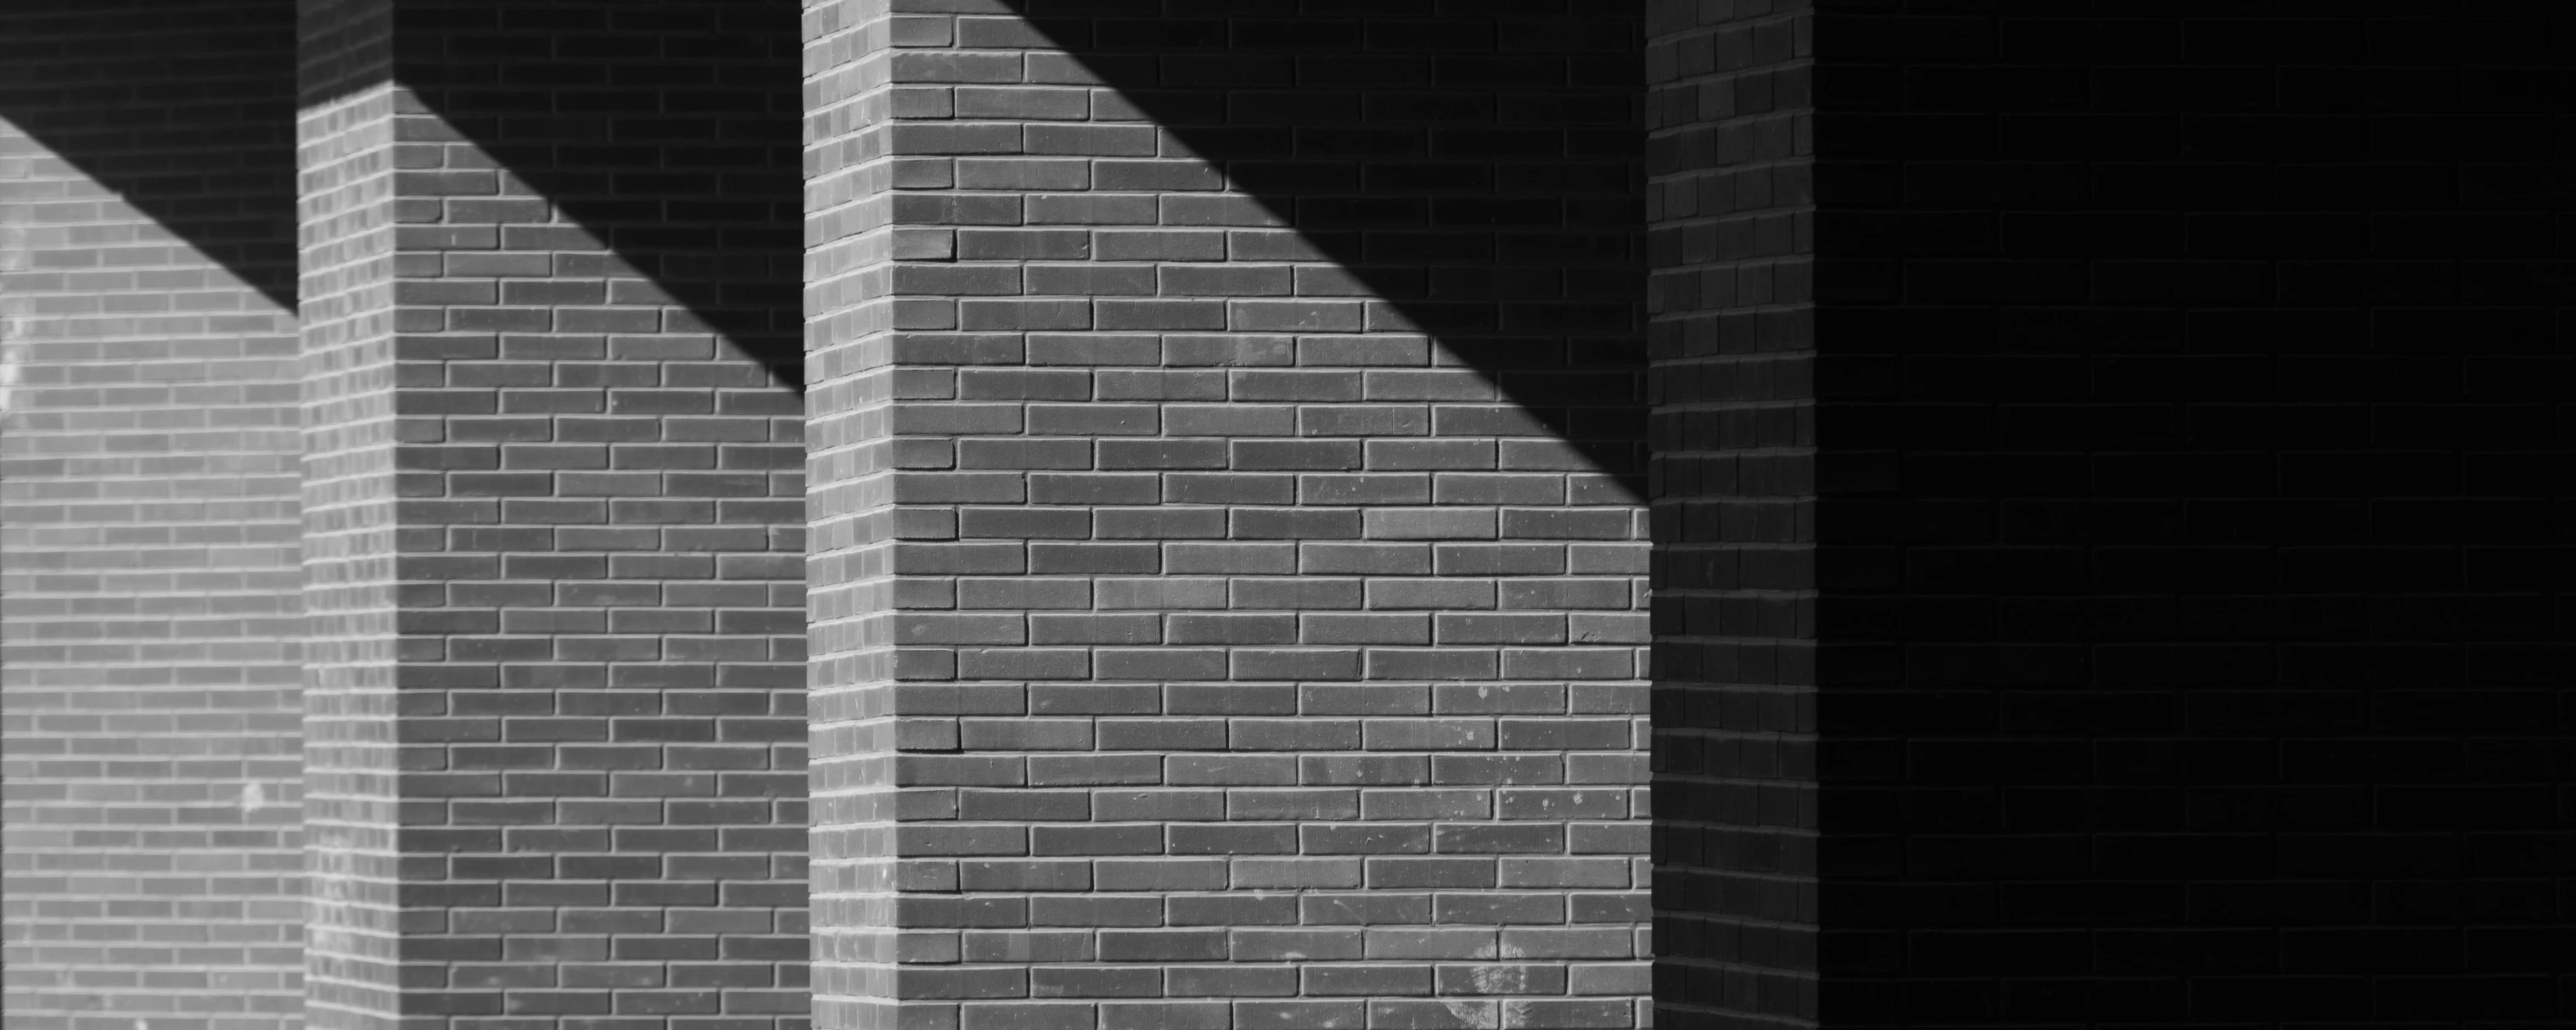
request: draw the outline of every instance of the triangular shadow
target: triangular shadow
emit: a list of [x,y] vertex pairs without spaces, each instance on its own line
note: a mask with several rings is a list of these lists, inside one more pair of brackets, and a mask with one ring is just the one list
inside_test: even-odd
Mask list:
[[1637,496],[1645,496],[1642,189],[1640,5],[1630,2],[1436,4],[1426,0],[1252,4],[1172,0],[1004,0],[1005,5],[1351,273]]
[[[1273,21],[1181,5],[1009,0],[1030,22],[1444,344],[1603,469],[1638,491],[1644,465],[1635,10],[1569,16],[1554,2],[1439,16],[1430,3],[1390,2]],[[538,4],[457,0],[399,8],[397,74],[425,103],[785,383],[801,385],[801,227],[799,9],[794,0],[607,0]],[[281,304],[293,303],[293,5],[285,0],[214,5],[17,0],[0,35],[0,112]],[[171,76],[119,76],[139,63],[203,66],[185,91],[141,85]],[[237,180],[229,193],[208,188],[212,176]],[[188,119],[209,104],[233,115]]]
[[797,0],[588,0],[536,3],[495,0],[408,1],[395,14],[396,78],[451,127],[536,190],[710,329],[768,368],[775,382],[802,391],[801,296],[802,226],[800,8]]
[[294,0],[212,3],[184,1],[10,0],[0,6],[0,117],[289,312],[296,304]]
[[[775,381],[801,390],[801,227],[799,8],[795,0],[589,0],[516,4],[492,0],[411,1],[394,8],[397,77],[452,127],[537,190],[707,327],[768,367]],[[0,18],[0,115],[289,310],[296,303],[297,4],[292,0],[118,3],[113,0],[10,0]],[[337,95],[382,84],[388,69],[328,84]]]

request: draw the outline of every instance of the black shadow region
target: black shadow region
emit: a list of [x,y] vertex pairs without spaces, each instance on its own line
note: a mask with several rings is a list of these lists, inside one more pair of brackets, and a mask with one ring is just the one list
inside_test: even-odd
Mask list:
[[2063,20],[2014,5],[1913,3],[1879,14],[1823,12],[1818,39],[1818,541],[1823,1013],[1830,1025],[2546,1025],[2576,1014],[2563,967],[2533,960],[2576,931],[2571,615],[2576,615],[2576,361],[2568,350],[2576,297],[2566,270],[2570,22],[2448,15],[2381,20],[2340,8],[2266,18],[2201,17],[2143,4],[2090,4],[2125,21]]
[[1183,0],[1007,0],[1010,8],[1224,176],[1230,188],[1248,193],[1420,328],[1641,498],[1645,465],[1639,9],[1631,2],[1434,3],[1430,0],[1307,0],[1301,3],[1209,4]]
[[777,382],[801,389],[801,227],[799,7],[793,0],[676,3],[626,0],[532,4],[468,0],[411,2],[398,3],[393,18],[394,76],[452,129],[471,140],[737,348],[765,364]]
[[[16,0],[0,7],[0,117],[284,308],[294,308],[296,263],[294,3],[290,0],[213,4],[168,0]],[[39,260],[79,258],[66,252]]]

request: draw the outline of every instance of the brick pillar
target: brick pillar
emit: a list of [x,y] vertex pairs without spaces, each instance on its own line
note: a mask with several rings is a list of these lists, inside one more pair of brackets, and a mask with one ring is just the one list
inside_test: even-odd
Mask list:
[[808,7],[808,235],[815,595],[817,1015],[823,1025],[991,1028],[1634,1025],[1643,991],[1642,509],[1622,481],[1639,469],[1632,21],[1589,5],[1519,4],[1501,15],[1238,18],[1181,2],[1108,17],[1018,18],[1015,4],[898,1]]
[[357,0],[305,9],[299,37],[303,100],[297,125],[305,425],[305,823],[308,854],[305,1020],[313,1027],[382,1030],[401,1021],[399,782],[396,736],[393,371],[393,213],[390,186],[396,89],[382,80],[390,56],[383,5]]
[[2453,6],[2406,13],[2328,4],[2257,19],[2143,3],[2096,6],[2093,22],[2003,3],[1827,4],[1818,28],[1820,440],[1824,674],[1824,1010],[1831,1025],[2553,1025],[2576,1018],[2565,967],[2528,950],[2576,934],[2571,702],[2571,358],[2576,292],[2561,272],[2568,155],[2530,141],[2567,122],[2569,96],[2524,85],[2569,77],[2568,12]]
[[1655,545],[1655,779],[1659,808],[1655,840],[1658,1026],[1811,1026],[1816,1018],[1816,629],[1812,126],[1810,12],[1801,0],[1766,3],[1659,0],[1648,5],[1649,342],[1654,384],[1652,509]]
[[308,1018],[318,1027],[591,1021],[772,1026],[802,1018],[804,904],[798,371],[776,355],[793,316],[793,10],[777,4],[448,4],[355,0],[306,6],[301,125],[307,435],[306,546],[310,609],[308,807],[314,875]]
[[895,855],[895,672],[888,620],[893,600],[896,533],[890,435],[894,415],[893,310],[887,263],[897,240],[890,223],[892,165],[886,158],[890,23],[885,0],[809,0],[804,9],[805,141],[805,283],[807,398],[809,664],[811,825],[812,1011],[815,1026],[849,1030],[908,1027],[898,1012]]
[[2555,1026],[2576,1015],[2563,963],[2537,957],[2576,931],[2571,891],[2568,716],[2572,291],[2558,261],[2567,206],[2565,153],[2539,143],[2566,121],[2568,60],[2565,14],[2483,9],[2175,10],[2171,5],[1820,1],[1809,4],[1660,3],[1652,56],[1655,273],[1659,1026]]

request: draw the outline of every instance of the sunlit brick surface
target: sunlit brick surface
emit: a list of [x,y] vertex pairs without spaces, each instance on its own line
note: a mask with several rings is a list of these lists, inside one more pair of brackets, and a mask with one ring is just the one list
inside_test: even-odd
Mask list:
[[[303,925],[298,680],[297,376],[292,270],[291,67],[245,59],[283,53],[291,29],[284,9],[146,3],[119,9],[0,8],[0,738],[0,911],[7,1025],[18,1028],[278,1030],[300,1021]],[[137,45],[134,18],[187,43],[156,52]]]
[[[883,1025],[870,991],[928,1025],[1074,1027],[1632,1026],[1644,986],[1643,527],[1629,451],[1569,445],[1564,427],[1616,440],[1640,395],[1630,213],[1632,23],[1523,6],[1508,17],[1311,17],[1292,25],[1173,9],[1023,21],[998,5],[899,3],[883,14],[844,4],[809,8],[809,84],[835,113],[809,127],[809,268],[817,419],[850,428],[816,440],[815,517],[851,527],[816,546],[815,585],[849,599],[818,619],[817,699],[832,691],[845,797],[816,844],[893,842],[892,882],[854,851],[830,901],[852,1005],[816,1010],[827,1026]],[[1174,89],[1222,106],[1190,128],[1158,124],[1154,93]],[[1351,183],[1313,196],[1262,178],[1272,158]],[[1386,39],[1364,72],[1295,49],[1335,46]],[[1166,39],[1240,41],[1240,52],[1156,56]],[[1330,127],[1337,105],[1372,118],[1365,140]],[[1229,137],[1277,138],[1276,151],[1230,153]],[[894,946],[875,945],[864,920],[891,916]],[[860,904],[869,891],[901,893],[890,909]],[[1336,215],[1375,202],[1396,214]]]
[[[316,866],[347,891],[316,894],[315,1022],[358,1027],[429,1018],[459,1027],[602,1019],[626,1025],[720,1027],[800,1026],[805,1006],[802,412],[795,384],[754,355],[792,327],[793,216],[792,119],[791,23],[733,24],[751,5],[665,5],[648,14],[617,5],[445,5],[434,18],[397,3],[348,5],[343,26],[307,18],[307,66],[345,77],[305,105],[306,324],[311,446],[307,505],[317,626],[316,687]],[[334,56],[375,27],[389,68]],[[640,89],[607,73],[637,54],[664,74]],[[539,66],[545,88],[489,88]]]

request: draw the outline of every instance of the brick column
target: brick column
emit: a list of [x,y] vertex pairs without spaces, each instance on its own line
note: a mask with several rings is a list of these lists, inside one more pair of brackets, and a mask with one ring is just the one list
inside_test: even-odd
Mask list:
[[2538,756],[2567,754],[2576,440],[2569,432],[2575,290],[2561,272],[2568,155],[2528,142],[2567,123],[2568,95],[2524,86],[2568,77],[2570,12],[2455,6],[2405,13],[2329,5],[2262,18],[2134,3],[2101,23],[2000,3],[1829,6],[1818,29],[1822,350],[1825,633],[1826,1012],[1832,1025],[2547,1025],[2576,1019],[2565,968],[2528,949],[2576,935],[2576,765]]
[[2571,289],[2560,269],[2568,165],[2551,145],[2569,101],[2529,84],[2567,78],[2566,15],[2492,9],[2177,10],[2166,4],[1827,3],[1734,2],[1658,4],[1652,57],[1655,272],[1659,1025],[1668,1027],[2555,1025],[2575,1016],[2564,965],[2537,957],[2572,933],[2568,763],[2569,661]]
[[1652,500],[1655,553],[1655,780],[1659,806],[1654,847],[1658,1026],[1673,1028],[1815,1025],[1817,989],[1816,635],[1814,237],[1811,12],[1804,1],[1655,0],[1649,4],[1647,60],[1650,357],[1653,365]]
[[310,611],[308,811],[314,874],[308,1017],[315,1026],[476,1025],[612,1018],[654,1026],[710,1020],[771,1026],[803,1012],[801,505],[798,372],[774,360],[778,334],[792,330],[793,202],[793,31],[779,4],[529,6],[352,0],[305,7],[301,126],[307,441],[306,546]]
[[305,8],[299,34],[303,103],[298,118],[300,289],[304,364],[305,840],[308,858],[305,1019],[315,1028],[385,1030],[402,1022],[400,796],[397,715],[393,284],[394,214],[391,183],[397,89],[384,80],[391,59],[389,9],[369,0]]
[[804,9],[805,281],[807,400],[809,664],[811,829],[812,1013],[816,1027],[857,1030],[914,1026],[898,1013],[896,838],[896,671],[890,631],[897,529],[890,434],[894,417],[893,298],[888,265],[898,237],[891,225],[893,163],[887,159],[891,24],[886,0],[809,0]]
[[1180,2],[1109,17],[1019,18],[1014,5],[905,1],[808,6],[808,234],[815,603],[817,1009],[822,1025],[992,1028],[1634,1025],[1643,991],[1642,510],[1622,481],[1639,470],[1632,22],[1589,6],[1518,5],[1503,15],[1238,18]]

